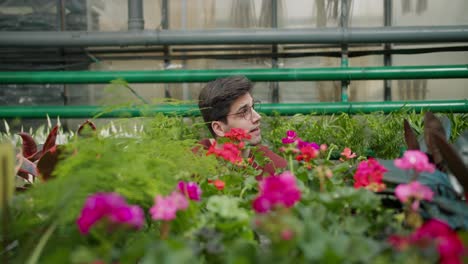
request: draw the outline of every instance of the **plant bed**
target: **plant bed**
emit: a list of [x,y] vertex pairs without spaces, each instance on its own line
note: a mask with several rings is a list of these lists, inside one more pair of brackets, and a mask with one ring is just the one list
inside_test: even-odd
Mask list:
[[[192,151],[205,131],[199,120],[158,115],[146,120],[141,129],[131,129],[126,133],[118,129],[94,128],[88,124],[78,133],[68,134],[66,143],[58,145],[47,139],[42,150],[60,149],[56,160],[42,163],[54,165],[48,177],[43,177],[40,170],[23,192],[16,192],[11,201],[7,220],[8,232],[2,232],[2,257],[12,263],[326,263],[459,263],[466,260],[467,232],[466,201],[433,188],[429,180],[436,170],[422,152],[407,152],[404,137],[403,119],[407,119],[417,135],[424,135],[423,114],[400,112],[387,115],[379,114],[356,116],[340,115],[320,117],[309,115],[263,117],[263,137],[265,142],[288,161],[288,167],[271,175],[263,175],[235,152],[223,155],[202,150]],[[446,115],[451,124],[448,142],[454,142],[468,126],[466,115]],[[388,180],[387,174],[407,178],[406,184]],[[417,168],[403,163],[420,154]],[[12,135],[1,135],[19,146],[23,141]],[[225,138],[241,148],[256,148],[240,145],[239,141]],[[445,200],[459,207],[443,208]],[[66,134],[56,128],[57,139]],[[114,123],[124,125],[131,120],[119,120]]]

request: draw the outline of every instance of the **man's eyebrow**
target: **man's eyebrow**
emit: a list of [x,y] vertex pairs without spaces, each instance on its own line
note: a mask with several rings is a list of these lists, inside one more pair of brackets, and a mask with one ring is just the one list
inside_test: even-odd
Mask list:
[[241,107],[234,113],[238,114],[239,113],[243,113],[247,111],[247,107]]
[[251,106],[249,104],[245,104],[243,105],[239,108],[238,109],[237,111],[243,110],[248,108]]

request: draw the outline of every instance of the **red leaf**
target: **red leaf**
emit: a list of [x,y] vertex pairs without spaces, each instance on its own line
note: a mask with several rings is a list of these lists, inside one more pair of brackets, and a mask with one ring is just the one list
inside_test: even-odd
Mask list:
[[21,187],[17,186],[16,189],[17,192],[24,192],[28,190],[29,189],[25,187]]
[[432,132],[429,134],[435,145],[439,150],[442,157],[447,163],[449,169],[453,174],[463,188],[466,196],[468,196],[468,168],[465,164],[463,160],[453,146],[447,142],[445,136],[444,136],[437,132]]
[[28,172],[21,169],[17,172],[17,176],[29,181],[29,176]]
[[418,140],[414,132],[409,123],[405,118],[404,121],[404,135],[406,144],[408,149],[411,150],[420,150],[420,148]]
[[22,138],[22,152],[25,157],[28,157],[36,153],[37,151],[37,146],[32,136],[27,133],[23,132],[17,134]]
[[78,136],[87,136],[89,133],[89,129],[90,127],[93,132],[96,131],[96,127],[94,123],[88,120],[87,120],[82,124],[81,124],[77,131]]
[[42,151],[44,153],[48,151],[51,148],[56,145],[56,140],[58,129],[59,128],[57,124],[51,131],[48,136],[44,144]]
[[17,174],[18,176],[22,176],[21,173],[24,173],[33,175],[35,178],[37,175],[37,168],[36,164],[30,161],[31,160],[24,159],[21,165]]
[[43,151],[41,150],[38,151],[30,156],[25,157],[29,160],[29,161],[34,162],[38,160],[42,155]]
[[430,112],[426,112],[424,118],[424,136],[429,152],[432,156],[435,165],[442,166],[443,157],[436,145],[433,143],[433,139],[430,134],[440,134],[441,138],[446,140],[445,135],[445,131],[443,126],[441,122],[434,114]]
[[45,152],[39,160],[37,164],[37,168],[40,178],[44,181],[46,181],[52,178],[52,173],[55,168],[55,167],[59,160],[59,156],[61,153],[61,149],[57,147],[59,146],[55,146],[51,148],[46,152]]

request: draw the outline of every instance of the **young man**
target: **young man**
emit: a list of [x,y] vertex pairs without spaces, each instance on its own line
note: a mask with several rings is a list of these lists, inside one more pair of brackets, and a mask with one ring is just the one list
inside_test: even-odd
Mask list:
[[[205,122],[214,138],[212,139],[205,139],[200,142],[206,150],[212,145],[216,138],[222,137],[233,128],[240,128],[246,131],[252,137],[245,142],[253,146],[258,146],[259,151],[271,161],[261,168],[254,160],[253,166],[258,169],[262,170],[262,174],[274,174],[276,169],[286,168],[287,164],[286,160],[269,149],[265,146],[260,144],[261,140],[261,130],[260,125],[261,117],[255,109],[255,103],[251,94],[253,87],[252,83],[246,78],[242,76],[234,76],[230,77],[222,78],[210,82],[203,88],[199,95],[199,107]],[[252,154],[246,153],[247,157]]]

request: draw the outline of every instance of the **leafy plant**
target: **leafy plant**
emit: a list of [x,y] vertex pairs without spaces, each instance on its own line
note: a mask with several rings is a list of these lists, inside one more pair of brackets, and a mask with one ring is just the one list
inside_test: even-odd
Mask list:
[[[89,122],[63,145],[60,159],[51,174],[55,176],[46,182],[37,181],[25,192],[16,194],[10,207],[8,245],[0,251],[12,263],[91,263],[96,261],[130,263],[306,263],[314,262],[379,263],[433,263],[439,253],[431,248],[418,248],[408,244],[409,251],[393,249],[387,239],[397,233],[403,238],[415,231],[406,224],[404,212],[398,207],[387,207],[386,196],[391,190],[379,194],[354,186],[357,165],[369,155],[381,158],[398,158],[404,149],[403,134],[403,118],[407,118],[417,132],[423,115],[407,112],[397,112],[389,115],[377,114],[352,116],[344,114],[328,116],[300,115],[289,117],[264,117],[263,137],[265,142],[285,156],[289,163],[288,171],[278,171],[273,177],[288,175],[281,181],[257,181],[258,171],[247,165],[249,160],[231,163],[208,154],[206,150],[193,151],[201,135],[206,135],[204,124],[197,118],[158,115],[143,119],[117,119],[108,126],[97,126],[95,131]],[[97,221],[87,236],[81,234],[76,223],[88,198],[97,193],[118,193],[130,204],[142,208],[145,217],[142,229],[116,229],[113,222]],[[180,181],[197,183],[202,191],[200,201],[188,201],[188,206],[177,212],[173,220],[164,220],[154,217],[150,210],[155,204],[155,197],[166,197],[175,192]],[[328,144],[317,151],[297,148],[297,142],[285,147],[282,140],[288,130],[295,130],[303,141]],[[467,122],[463,117],[452,115],[458,124],[452,126],[453,134],[460,134]],[[266,212],[258,212],[253,205],[255,201],[268,202]],[[346,147],[352,149],[347,154],[343,151]],[[216,185],[216,179],[222,181],[223,185]],[[279,186],[271,183],[282,182]]]
[[[328,144],[332,143],[337,146],[337,150],[332,156],[338,159],[339,155],[338,151],[348,147],[352,149],[357,153],[364,156],[373,156],[378,158],[391,159],[399,157],[406,147],[403,135],[403,120],[407,119],[417,135],[423,135],[423,129],[424,113],[419,113],[402,110],[402,111],[385,114],[377,112],[371,114],[355,115],[342,114],[326,116],[306,115],[295,115],[290,117],[272,116],[263,116],[263,134],[264,141],[278,151],[281,146],[281,137],[285,134],[287,130],[301,131],[301,136],[304,140]],[[451,130],[451,142],[455,139],[464,131],[468,129],[468,120],[466,114],[445,114],[451,121],[452,125]]]

